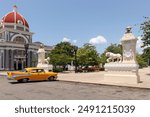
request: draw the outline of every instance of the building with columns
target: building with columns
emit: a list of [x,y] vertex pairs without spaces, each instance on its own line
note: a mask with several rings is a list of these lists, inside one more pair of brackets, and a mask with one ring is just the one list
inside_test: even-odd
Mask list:
[[[24,68],[26,63],[25,48],[25,44],[29,44],[27,61],[28,65],[26,66],[30,67],[33,67],[37,65],[37,51],[40,46],[43,43],[39,42],[32,42],[32,36],[34,33],[30,31],[29,25],[27,21],[17,10],[17,6],[13,6],[13,11],[10,12],[5,15],[0,21],[0,70],[20,70]],[[44,45],[44,47],[47,53],[52,49],[52,48],[53,47]]]

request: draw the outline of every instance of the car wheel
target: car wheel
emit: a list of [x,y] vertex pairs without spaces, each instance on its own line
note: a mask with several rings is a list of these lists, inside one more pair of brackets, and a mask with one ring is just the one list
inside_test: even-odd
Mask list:
[[47,79],[50,81],[53,81],[57,79],[53,76],[51,76]]
[[21,80],[16,80],[20,83],[23,81]]
[[20,81],[24,83],[28,82],[28,80],[29,79],[25,78]]
[[57,77],[53,77],[53,80],[56,81]]

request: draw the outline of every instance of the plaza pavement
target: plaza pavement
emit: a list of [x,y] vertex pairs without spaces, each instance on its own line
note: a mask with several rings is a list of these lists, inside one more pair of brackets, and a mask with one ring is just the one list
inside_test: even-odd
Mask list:
[[150,68],[142,68],[144,69],[139,69],[140,80],[141,82],[137,84],[129,84],[113,83],[103,81],[104,79],[104,71],[97,72],[81,73],[61,73],[58,75],[58,79],[60,80],[74,82],[88,83],[101,84],[109,85],[124,86],[131,87],[146,88],[150,88]]
[[[115,83],[105,82],[103,81],[104,77],[104,71],[96,72],[80,73],[69,72],[59,73],[58,76],[58,80],[62,81],[73,82],[87,83],[94,84],[112,85],[121,86],[133,87],[142,88],[150,88],[150,68],[142,68],[144,69],[139,69],[139,73],[141,82],[137,84],[127,84]],[[0,78],[1,78],[7,74],[7,72],[5,71],[0,71]]]

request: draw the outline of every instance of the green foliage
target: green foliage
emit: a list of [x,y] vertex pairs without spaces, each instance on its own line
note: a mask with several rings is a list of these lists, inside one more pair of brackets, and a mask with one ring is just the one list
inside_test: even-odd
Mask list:
[[149,58],[150,60],[150,19],[146,17],[145,16],[145,20],[141,25],[141,27],[140,27],[143,32],[142,37],[141,41],[142,40],[143,41],[143,45],[140,47],[144,48],[142,56],[145,62],[147,63],[149,62],[147,62]]
[[105,63],[106,63],[107,57],[106,58],[105,53],[104,53],[102,54],[101,55],[99,61],[100,64],[101,62],[102,66],[103,68]]
[[147,64],[142,56],[143,55],[137,54],[136,58],[139,65],[139,68],[142,68],[147,66]]
[[148,64],[148,59],[150,59],[150,47],[148,47],[144,49],[143,52],[142,57],[147,64]]
[[117,54],[117,53],[122,54],[122,45],[118,44],[112,44],[106,48],[106,52],[111,52]]
[[78,49],[77,54],[78,65],[84,66],[97,65],[99,64],[99,58],[98,54],[96,50],[96,47],[90,44],[85,44],[82,48]]
[[141,47],[148,47],[150,44],[150,22],[149,18],[145,17],[145,21],[141,24],[141,27],[140,27],[143,32],[142,37],[142,39],[141,39],[143,42],[143,46]]
[[63,68],[53,68],[53,72],[63,72]]
[[50,58],[50,63],[54,65],[55,67],[57,65],[64,66],[69,63],[71,63],[71,62],[73,59],[74,55],[73,46],[68,42],[61,42],[60,44],[59,42],[51,52],[49,55],[51,59]]

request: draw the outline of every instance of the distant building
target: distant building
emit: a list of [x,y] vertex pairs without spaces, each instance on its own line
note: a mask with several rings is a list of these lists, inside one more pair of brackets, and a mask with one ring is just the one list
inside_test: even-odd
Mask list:
[[[20,70],[24,68],[25,66],[26,60],[25,53],[25,49],[24,45],[27,44],[29,44],[28,55],[28,67],[31,67],[36,66],[37,62],[37,51],[41,43],[42,42],[32,42],[32,35],[35,33],[30,32],[29,25],[25,18],[17,11],[17,7],[15,5],[12,12],[10,12],[4,16],[0,22],[0,70]],[[45,46],[45,49],[47,52],[51,50],[53,48],[50,46]]]

